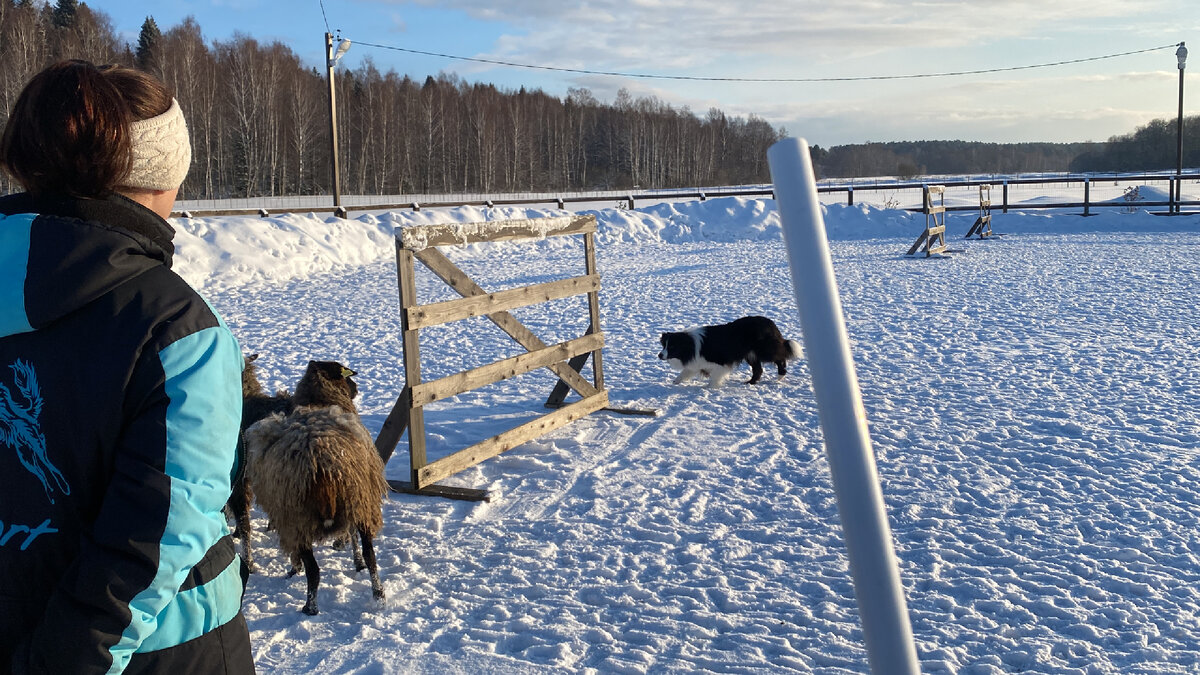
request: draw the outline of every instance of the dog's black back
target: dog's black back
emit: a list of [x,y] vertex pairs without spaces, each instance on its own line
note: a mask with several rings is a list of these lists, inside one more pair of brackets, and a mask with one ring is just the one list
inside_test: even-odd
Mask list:
[[731,366],[746,360],[749,364],[785,361],[793,355],[777,326],[771,319],[760,316],[750,316],[737,319],[730,323],[705,327],[701,341],[700,356],[711,362]]
[[774,363],[782,377],[786,373],[786,360],[800,357],[800,344],[784,338],[772,319],[760,316],[749,316],[724,324],[701,327],[681,332],[663,333],[660,339],[663,349],[658,358],[674,362],[682,371],[677,383],[684,381],[698,372],[710,377],[710,386],[718,386],[733,368],[745,360],[752,368],[751,384],[758,382],[763,372],[762,363]]

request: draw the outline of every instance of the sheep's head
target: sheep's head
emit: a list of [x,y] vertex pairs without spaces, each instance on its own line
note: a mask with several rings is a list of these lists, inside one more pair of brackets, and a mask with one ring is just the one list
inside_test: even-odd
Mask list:
[[358,392],[357,385],[351,378],[356,372],[337,362],[329,361],[310,361],[304,375],[297,385],[293,400],[294,406],[337,405],[351,412],[356,412],[353,401]]

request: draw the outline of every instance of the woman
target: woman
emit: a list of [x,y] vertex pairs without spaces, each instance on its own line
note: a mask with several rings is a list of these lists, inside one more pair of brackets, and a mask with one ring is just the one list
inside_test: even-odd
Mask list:
[[242,588],[238,561],[222,511],[230,492],[240,414],[240,348],[227,327],[199,295],[171,270],[173,229],[166,221],[190,162],[189,138],[178,104],[157,79],[127,68],[64,60],[35,75],[17,100],[0,141],[0,164],[26,191],[0,199],[0,665],[18,673],[253,673],[248,632],[239,608]]

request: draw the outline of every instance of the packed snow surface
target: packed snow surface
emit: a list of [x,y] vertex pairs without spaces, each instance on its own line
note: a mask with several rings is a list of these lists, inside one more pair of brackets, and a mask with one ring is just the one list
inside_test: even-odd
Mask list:
[[[475,503],[393,493],[384,504],[385,526],[376,544],[387,600],[373,602],[366,573],[355,573],[349,553],[322,546],[321,615],[305,617],[303,575],[291,578],[264,516],[256,510],[258,571],[248,583],[245,608],[261,673],[866,673],[866,654],[808,370],[801,358],[785,377],[749,387],[745,366],[722,389],[670,384],[674,373],[657,357],[659,333],[756,314],[773,317],[787,337],[801,339],[778,216],[773,201],[721,198],[635,210],[597,210],[605,379],[614,406],[658,410],[657,417],[596,413],[443,481],[487,490],[491,501]],[[923,673],[1190,673],[1200,671],[1200,349],[1200,216],[1163,217],[1114,209],[1086,219],[1071,211],[994,214],[995,240],[962,240],[976,214],[955,212],[948,217],[949,257],[904,256],[924,226],[924,216],[863,206],[826,205],[825,223]],[[178,220],[176,270],[203,291],[257,362],[266,388],[292,388],[310,359],[337,359],[357,370],[363,423],[377,434],[404,384],[394,242],[396,227],[565,215],[553,209],[464,209],[372,214],[347,220],[309,215]],[[555,378],[544,369],[429,405],[424,412],[431,460],[539,416]],[[454,247],[447,254],[489,292],[583,274],[581,237]],[[524,351],[481,317],[421,331],[422,376],[426,382]],[[512,312],[549,345],[586,331],[586,305],[576,297]],[[423,268],[418,269],[422,303],[457,297]],[[407,442],[402,441],[387,466],[389,478],[409,478]]]

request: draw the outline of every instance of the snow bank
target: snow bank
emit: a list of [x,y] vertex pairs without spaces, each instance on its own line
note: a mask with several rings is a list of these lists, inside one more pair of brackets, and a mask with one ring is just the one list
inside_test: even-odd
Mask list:
[[[449,224],[564,216],[570,212],[553,209],[467,206],[449,209],[365,214],[349,220],[307,213],[260,217],[176,218],[176,271],[196,287],[210,289],[227,288],[261,280],[283,281],[393,257],[395,228],[432,224]],[[613,208],[585,212],[598,217],[598,243],[603,247],[627,245],[754,242],[781,239],[780,221],[773,200],[727,197],[699,201],[657,204],[637,211]],[[1063,217],[1063,211],[993,213],[993,231],[1007,233],[1160,232],[1198,229],[1200,216],[1156,217],[1146,211],[1108,208],[1091,217]],[[924,215],[866,205],[822,205],[828,237],[835,242],[889,238],[912,241],[926,224]],[[948,235],[953,238],[965,233],[977,214],[970,211],[947,214]],[[451,252],[452,257],[466,258],[492,254],[503,243],[460,246]],[[537,245],[552,249],[578,245],[578,237],[550,238]],[[1167,197],[1152,192],[1142,196],[1149,202]]]

